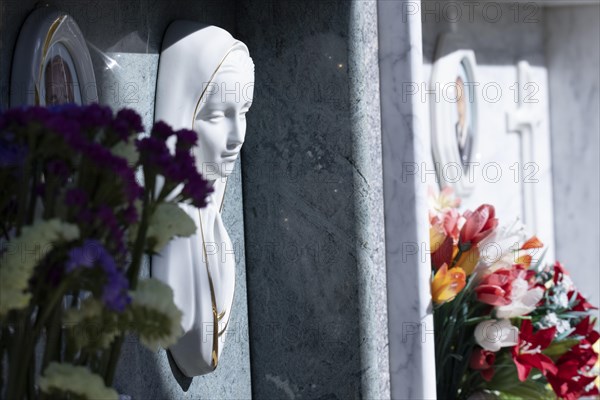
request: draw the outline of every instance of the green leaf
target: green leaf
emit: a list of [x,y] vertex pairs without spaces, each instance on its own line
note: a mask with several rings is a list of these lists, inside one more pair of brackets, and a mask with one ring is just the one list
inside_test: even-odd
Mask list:
[[500,395],[499,398],[505,400],[521,399],[536,400],[546,400],[556,398],[551,389],[544,383],[528,380],[516,386],[509,389],[500,391]]
[[568,351],[574,346],[580,342],[576,339],[568,339],[552,343],[549,347],[542,351],[542,353],[550,357],[560,357]]

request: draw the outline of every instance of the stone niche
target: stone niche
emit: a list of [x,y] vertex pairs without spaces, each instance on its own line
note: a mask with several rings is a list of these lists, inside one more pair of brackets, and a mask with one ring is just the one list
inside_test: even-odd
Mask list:
[[[190,19],[220,26],[235,34],[235,4],[233,0],[217,1],[116,0],[112,1],[67,1],[58,0],[49,2],[53,7],[70,14],[78,24],[85,38],[93,61],[99,102],[110,106],[116,110],[127,106],[140,113],[146,128],[152,126],[154,118],[154,103],[158,63],[162,40],[166,28],[173,19]],[[246,287],[246,270],[244,254],[244,235],[240,162],[230,178],[223,216],[233,243],[237,262],[234,308],[230,322],[231,334],[217,370],[211,374],[190,379],[180,374],[164,350],[153,353],[142,346],[136,337],[127,337],[113,386],[121,393],[135,399],[251,398],[250,353],[249,347]],[[0,64],[1,68],[0,81],[1,92],[0,107],[8,107],[9,74],[15,42],[21,26],[30,12],[39,5],[37,1],[9,1],[0,2]],[[142,274],[148,274],[147,259]]]
[[[598,174],[599,122],[599,77],[598,73],[600,8],[598,2],[586,1],[565,2],[548,0],[535,2],[446,2],[422,1],[419,8],[422,21],[424,79],[433,91],[432,66],[439,54],[440,38],[447,34],[461,41],[461,46],[473,50],[477,61],[477,80],[475,90],[479,92],[478,127],[478,144],[474,161],[480,163],[473,173],[475,183],[471,194],[463,198],[463,205],[469,209],[483,203],[493,203],[503,221],[520,218],[547,246],[546,261],[559,260],[569,268],[578,287],[594,301],[598,301],[599,270],[595,261],[600,255],[596,242],[599,236],[598,222],[598,179],[590,177]],[[431,131],[430,114],[437,99],[430,93],[419,93],[426,104],[425,129]],[[430,174],[425,178],[431,184],[435,175]],[[448,168],[446,179],[454,178]],[[427,162],[434,163],[431,155]],[[443,87],[438,97],[444,95]]]

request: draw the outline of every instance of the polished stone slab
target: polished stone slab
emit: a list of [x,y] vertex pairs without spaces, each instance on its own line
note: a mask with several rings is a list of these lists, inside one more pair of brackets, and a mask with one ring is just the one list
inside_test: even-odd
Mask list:
[[257,66],[254,104],[248,119],[247,141],[242,154],[253,394],[257,398],[318,398],[323,399],[388,398],[387,325],[383,231],[383,221],[377,56],[376,1],[265,2],[242,1],[237,6],[239,37],[247,44]]

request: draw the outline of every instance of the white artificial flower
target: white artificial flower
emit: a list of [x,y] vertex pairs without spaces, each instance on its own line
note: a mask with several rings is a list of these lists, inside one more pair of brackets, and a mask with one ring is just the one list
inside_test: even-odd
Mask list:
[[506,318],[512,318],[529,314],[529,313],[535,309],[536,305],[542,298],[544,294],[544,290],[538,287],[528,289],[528,282],[521,278],[516,278],[512,283],[511,296],[510,294],[511,304],[496,307],[496,317],[503,319]]
[[505,319],[499,320],[491,319],[479,323],[476,328],[474,334],[476,342],[483,348],[489,351],[496,352],[505,347],[511,347],[517,345],[518,341],[519,331],[517,327],[511,325],[510,320]]
[[85,367],[75,366],[71,364],[53,362],[48,365],[40,379],[39,384],[41,391],[56,398],[66,398],[72,396],[78,398],[92,400],[102,399],[105,400],[118,400],[119,396],[115,390],[106,386],[103,381],[102,377],[91,372]]
[[549,313],[541,319],[539,323],[540,328],[545,329],[545,328],[549,328],[556,325],[559,321],[558,317],[557,317],[556,313]]
[[570,330],[571,327],[568,321],[563,319],[558,318],[557,314],[553,312],[550,312],[541,319],[535,326],[539,329],[545,329],[553,327],[556,327],[558,335]]
[[554,305],[560,308],[564,308],[564,309],[568,308],[569,303],[569,299],[567,293],[563,292],[556,294],[552,296],[552,300],[551,300]]
[[524,225],[517,219],[510,225],[498,227],[494,232],[479,243],[480,255],[480,260],[476,269],[482,272],[492,272],[499,269],[511,267],[514,263],[514,253],[527,238]]

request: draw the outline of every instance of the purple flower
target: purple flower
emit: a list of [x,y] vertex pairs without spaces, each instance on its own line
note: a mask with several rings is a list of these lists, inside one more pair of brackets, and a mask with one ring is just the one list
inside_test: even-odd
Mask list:
[[131,224],[138,222],[139,218],[138,212],[137,211],[134,205],[131,205],[125,209],[122,214],[122,216],[126,223]]
[[66,272],[71,272],[80,267],[91,268],[100,258],[100,256],[104,249],[100,242],[91,239],[84,242],[83,246],[71,249],[68,253],[68,259],[65,265]]
[[187,198],[191,199],[193,204],[198,207],[204,207],[206,204],[206,198],[212,191],[208,183],[197,170],[194,157],[191,155],[190,150],[191,145],[196,143],[197,139],[197,135],[194,131],[186,130],[181,130],[176,133],[178,140],[174,156],[169,150],[166,144],[167,134],[172,132],[168,126],[162,122],[158,122],[153,129],[153,136],[141,139],[136,142],[142,161],[144,168],[154,168],[172,185],[184,184],[184,188],[182,194]]
[[113,115],[112,110],[108,107],[94,103],[87,106],[82,107],[83,112],[80,121],[82,125],[87,128],[97,127],[98,128],[106,127],[112,120]]
[[125,131],[121,130],[116,131],[121,134],[123,138],[127,138],[132,132],[139,133],[143,132],[144,129],[140,115],[132,109],[122,108],[117,114],[114,123],[118,123],[120,128],[126,127]]
[[83,154],[100,167],[111,171],[120,177],[122,182],[125,194],[130,202],[132,202],[142,196],[143,190],[140,186],[135,178],[134,170],[129,167],[126,160],[113,154],[106,148],[99,144],[93,143],[88,143],[82,150]]
[[115,245],[115,250],[120,254],[125,254],[127,250],[125,243],[124,236],[124,231],[120,227],[117,219],[112,209],[106,206],[99,206],[96,216],[102,227],[106,227],[110,233],[111,238]]
[[129,283],[122,271],[118,268],[113,258],[99,241],[94,239],[87,239],[81,247],[71,249],[68,254],[68,259],[65,265],[66,272],[70,272],[78,268],[101,268],[104,273],[105,279],[102,292],[102,298],[104,303],[108,308],[118,312],[122,312],[131,300],[128,294]]
[[24,162],[27,156],[28,151],[27,147],[16,144],[0,139],[0,167],[4,168],[7,167],[16,167],[21,166]]
[[54,159],[47,162],[46,167],[47,171],[50,175],[54,175],[64,181],[70,174],[70,170],[67,164],[64,160],[60,159]]
[[195,131],[186,129],[183,129],[176,132],[177,140],[177,145],[183,144],[186,148],[189,148],[197,143],[198,137],[197,133]]
[[154,124],[151,134],[152,137],[156,137],[163,140],[164,141],[174,134],[174,132],[170,126],[164,122],[163,121],[159,121]]
[[132,301],[127,292],[129,285],[127,278],[116,269],[111,272],[107,272],[107,282],[105,283],[102,297],[105,304],[111,309],[119,312],[123,312],[128,304]]
[[84,207],[89,201],[88,193],[81,189],[74,188],[70,189],[66,192],[65,199],[65,205],[71,206]]
[[186,197],[190,198],[192,203],[195,207],[200,208],[205,207],[207,203],[206,202],[208,195],[213,192],[213,188],[209,186],[208,182],[202,177],[202,176],[198,175],[188,180],[187,184],[183,188],[182,192]]

